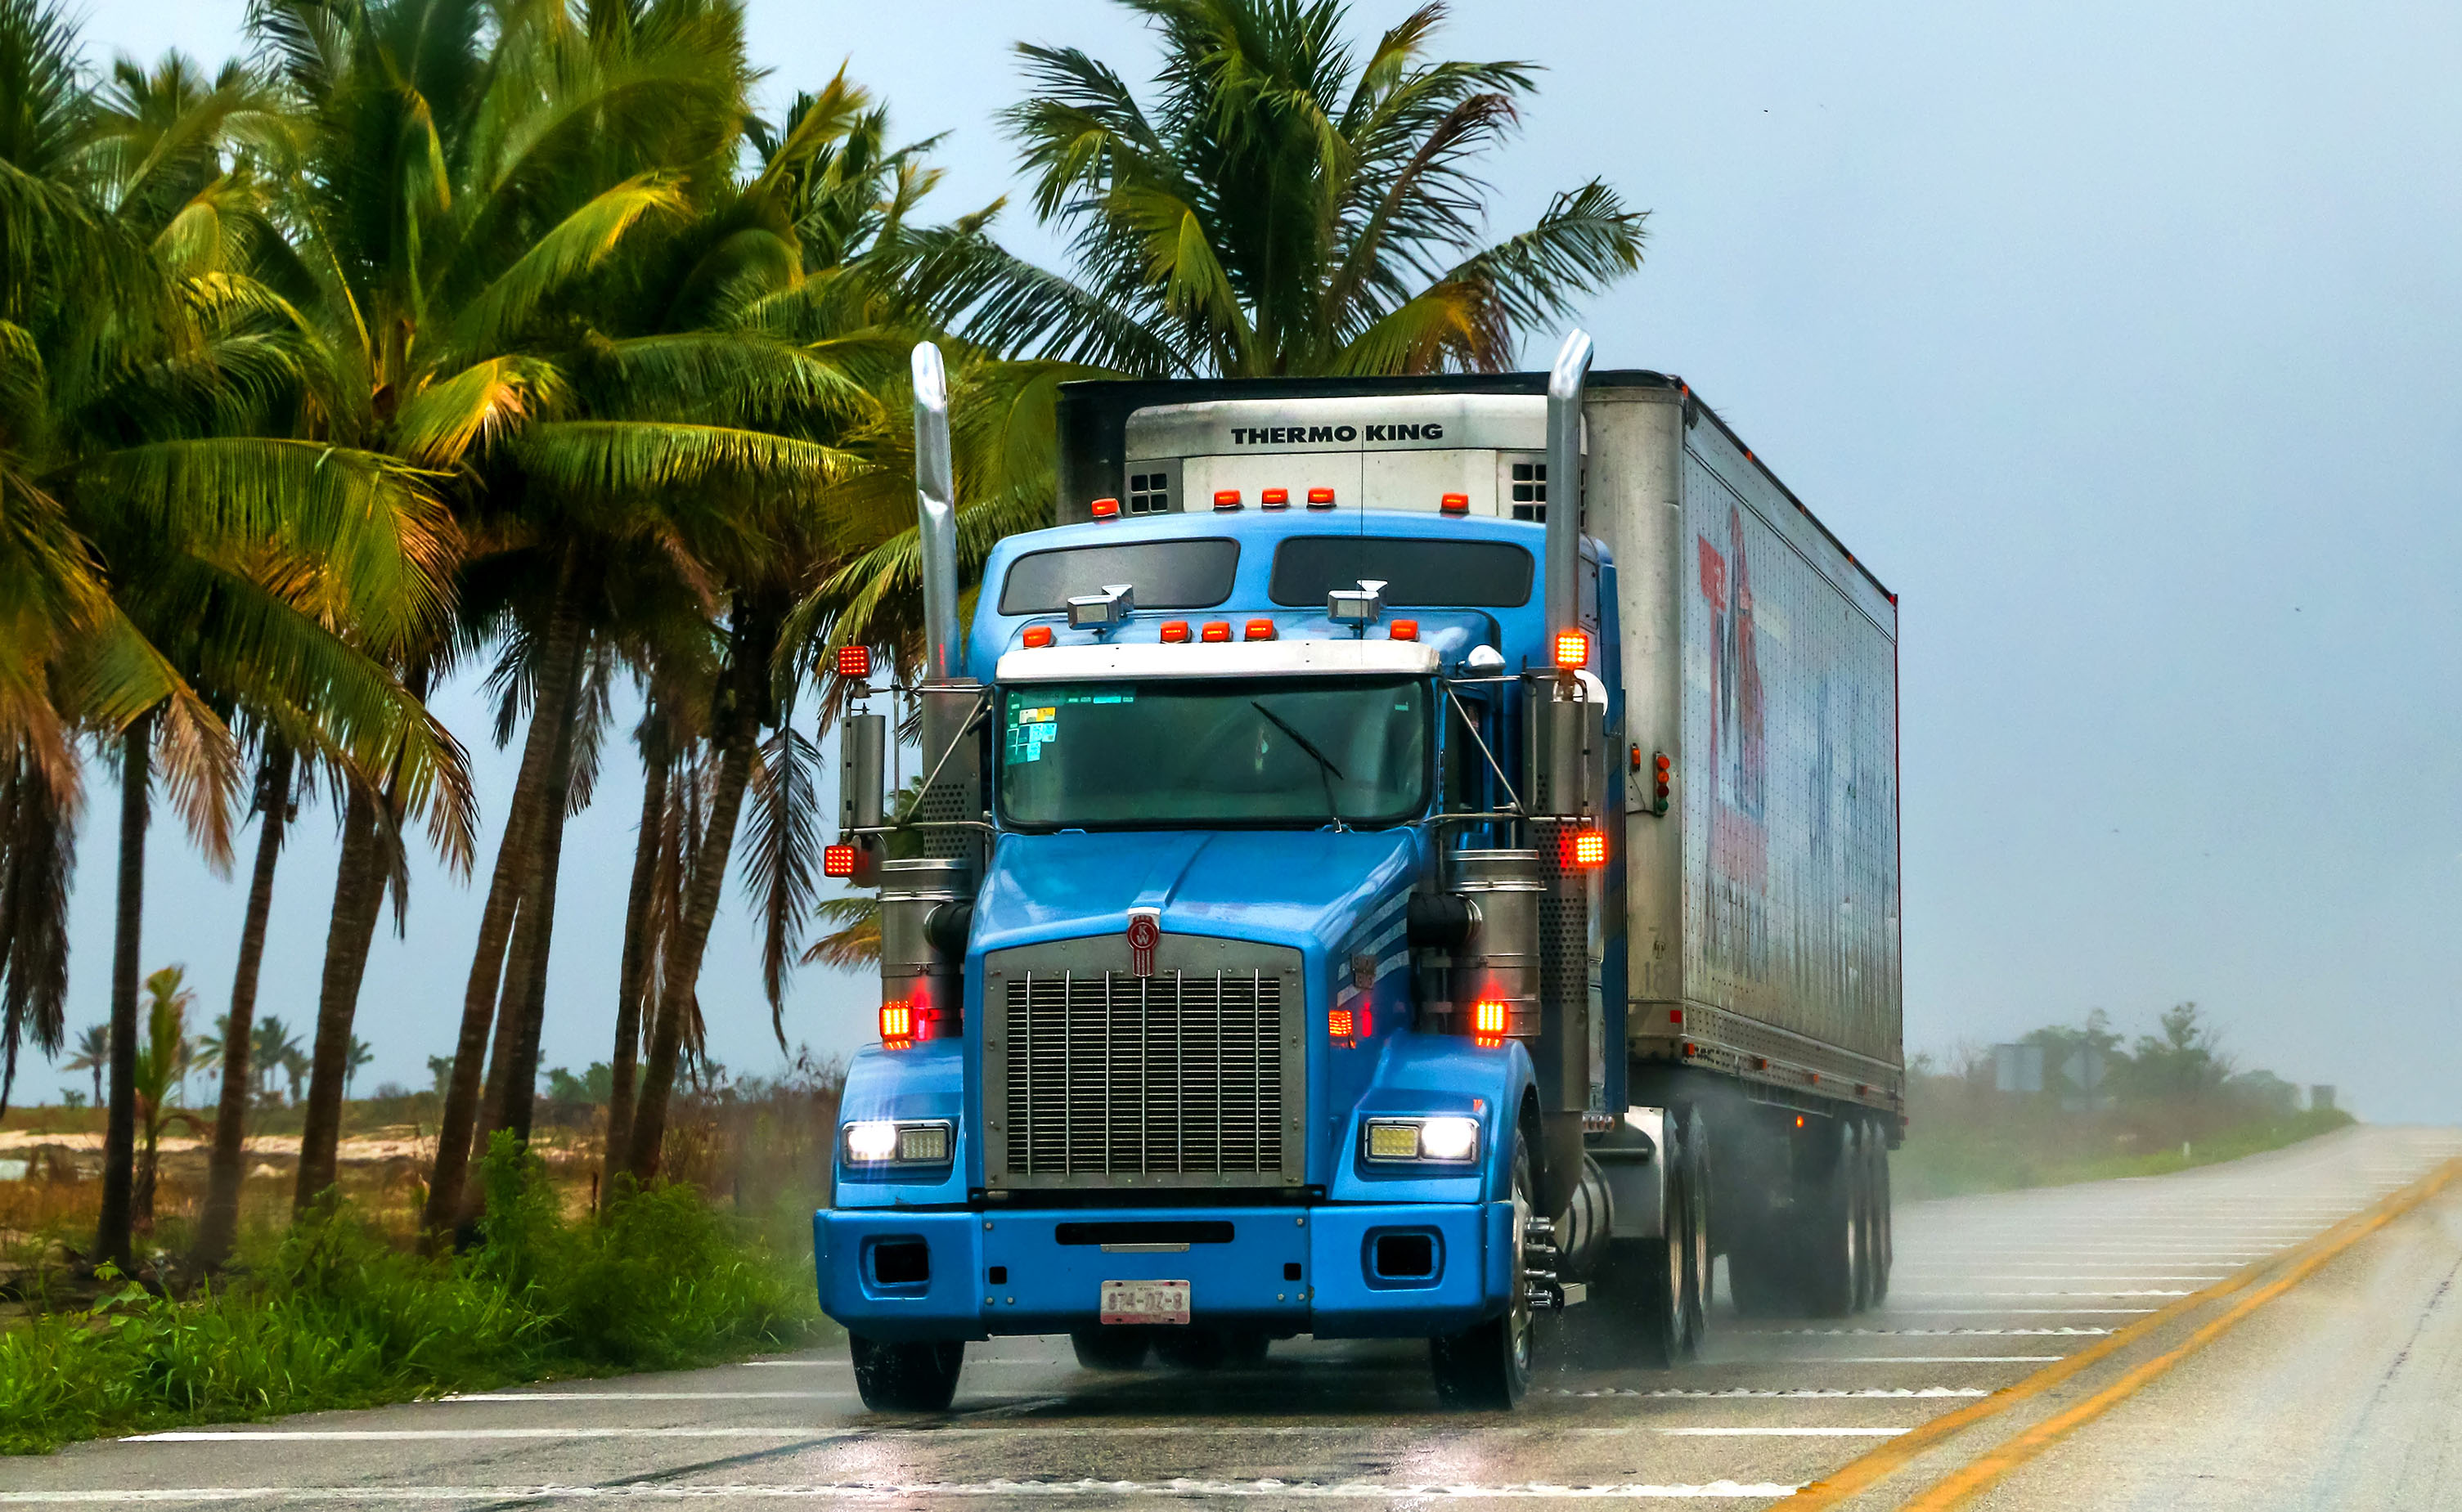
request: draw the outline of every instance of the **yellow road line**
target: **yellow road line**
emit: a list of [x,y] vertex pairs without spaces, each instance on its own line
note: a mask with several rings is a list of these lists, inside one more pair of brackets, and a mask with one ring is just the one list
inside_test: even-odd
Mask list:
[[2071,1433],[2130,1396],[2223,1334],[2264,1305],[2314,1274],[2364,1238],[2402,1216],[2462,1174],[2462,1164],[2450,1163],[2420,1182],[2350,1220],[2348,1230],[2323,1243],[2206,1325],[2171,1350],[2136,1366],[2103,1392],[2025,1430],[1965,1466],[1904,1506],[1903,1512],[1941,1512],[1962,1505]]
[[[1933,1419],[1804,1488],[1786,1503],[1791,1511],[1834,1507],[1901,1470],[1954,1436],[2039,1395],[2187,1314],[2252,1286],[2280,1260],[2260,1262],[2214,1285],[2178,1300],[1977,1403]],[[2430,1197],[2462,1175],[2462,1157],[2456,1157],[2368,1209],[2340,1222],[2294,1251],[2296,1268],[2161,1360],[2139,1367],[2149,1380],[2176,1360],[2374,1230]],[[2071,1414],[2099,1401],[2093,1416],[2120,1398],[2106,1392]],[[1963,1497],[1992,1482],[1986,1480],[1958,1494]],[[2038,1426],[2038,1431],[2070,1415],[2063,1414]],[[1928,1501],[1911,1505],[1954,1505]],[[2012,1460],[1993,1480],[2021,1461]]]

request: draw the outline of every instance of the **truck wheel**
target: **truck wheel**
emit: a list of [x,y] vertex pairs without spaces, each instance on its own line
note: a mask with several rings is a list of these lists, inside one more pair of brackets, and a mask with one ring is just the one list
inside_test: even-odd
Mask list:
[[855,1381],[864,1406],[875,1411],[938,1412],[946,1410],[954,1396],[962,1365],[964,1350],[963,1341],[896,1342],[876,1341],[858,1334],[849,1334]]
[[1535,1208],[1535,1188],[1526,1135],[1517,1129],[1511,1160],[1513,1265],[1511,1271],[1512,1295],[1502,1315],[1463,1331],[1431,1338],[1431,1362],[1438,1397],[1448,1408],[1511,1410],[1526,1393],[1532,1370],[1533,1337],[1524,1255],[1527,1228]]
[[1876,1307],[1887,1299],[1893,1258],[1892,1211],[1890,1182],[1889,1155],[1885,1140],[1876,1134],[1871,1143],[1870,1155],[1872,1177],[1869,1188],[1874,1217],[1872,1228],[1874,1238],[1867,1258],[1873,1279],[1870,1302]]
[[1103,1326],[1075,1330],[1069,1335],[1078,1365],[1089,1370],[1124,1371],[1138,1369],[1145,1362],[1151,1344],[1148,1330],[1141,1327]]
[[1706,1120],[1698,1112],[1689,1112],[1684,1118],[1680,1158],[1684,1175],[1681,1208],[1684,1220],[1683,1240],[1682,1329],[1676,1360],[1688,1360],[1696,1356],[1706,1334],[1708,1306],[1714,1282],[1714,1262],[1711,1245],[1709,1195],[1711,1188],[1710,1149]]
[[1804,1298],[1808,1312],[1817,1317],[1843,1317],[1855,1311],[1861,1295],[1864,1239],[1860,1143],[1851,1125],[1838,1127],[1835,1144],[1822,1171],[1806,1178],[1796,1201],[1802,1223],[1800,1235]]

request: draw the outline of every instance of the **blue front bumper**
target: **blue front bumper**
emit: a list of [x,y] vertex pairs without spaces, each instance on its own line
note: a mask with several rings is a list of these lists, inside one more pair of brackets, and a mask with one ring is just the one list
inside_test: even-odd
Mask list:
[[[981,1339],[994,1335],[1065,1332],[1097,1324],[1103,1281],[1181,1279],[1190,1282],[1192,1323],[1256,1327],[1277,1335],[1311,1333],[1321,1337],[1413,1337],[1458,1331],[1503,1311],[1510,1294],[1512,1204],[1351,1204],[1276,1208],[1081,1209],[1025,1211],[827,1209],[815,1214],[815,1242],[822,1310],[853,1331],[877,1339]],[[1178,1223],[1228,1224],[1230,1237],[1162,1251],[1078,1242],[1089,1225]],[[1375,1272],[1379,1238],[1398,1235],[1430,1241],[1433,1275],[1383,1280]]]

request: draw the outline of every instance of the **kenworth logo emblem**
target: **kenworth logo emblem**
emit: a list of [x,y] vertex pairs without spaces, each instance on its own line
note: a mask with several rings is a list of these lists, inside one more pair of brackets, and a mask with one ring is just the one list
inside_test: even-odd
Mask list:
[[1160,934],[1157,915],[1150,911],[1131,914],[1126,933],[1130,948],[1132,976],[1139,978],[1152,977],[1155,971],[1155,954]]

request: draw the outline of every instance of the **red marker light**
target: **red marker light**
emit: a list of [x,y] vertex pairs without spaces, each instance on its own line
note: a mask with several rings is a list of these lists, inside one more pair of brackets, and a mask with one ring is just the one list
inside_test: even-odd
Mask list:
[[1607,838],[1604,832],[1590,828],[1567,832],[1560,842],[1561,864],[1566,869],[1591,869],[1602,865],[1607,857]]
[[1261,492],[1261,507],[1269,509],[1283,509],[1288,507],[1289,499],[1288,490],[1285,488],[1267,488]]
[[864,645],[846,645],[838,648],[835,654],[834,664],[837,675],[845,679],[867,679],[872,673],[871,647]]
[[1092,518],[1098,520],[1116,519],[1120,513],[1120,500],[1107,497],[1093,500],[1090,508]]
[[1554,659],[1557,666],[1563,669],[1578,669],[1586,666],[1589,659],[1589,638],[1586,631],[1578,629],[1568,629],[1558,632],[1554,641]]
[[1242,497],[1239,489],[1223,489],[1216,491],[1213,501],[1215,509],[1220,511],[1238,510],[1242,506]]
[[1307,503],[1309,508],[1332,508],[1336,502],[1335,489],[1328,487],[1310,487],[1307,493]]
[[1276,629],[1274,621],[1269,618],[1252,618],[1245,622],[1243,638],[1251,641],[1276,639]]
[[1402,641],[1412,641],[1416,639],[1418,635],[1418,622],[1414,619],[1399,619],[1390,622],[1389,635],[1391,639]]
[[828,845],[824,852],[824,876],[836,878],[849,877],[854,875],[858,855],[857,848],[850,845]]
[[1446,493],[1441,496],[1440,503],[1441,512],[1451,515],[1462,515],[1467,513],[1469,503],[1467,495],[1460,493]]
[[1328,1035],[1334,1039],[1350,1039],[1354,1037],[1353,1012],[1347,1008],[1334,1008],[1328,1012]]
[[1226,621],[1212,621],[1204,624],[1200,633],[1200,639],[1204,642],[1227,642],[1233,639],[1231,627]]
[[1053,631],[1049,626],[1037,625],[1027,627],[1023,634],[1022,642],[1026,648],[1036,649],[1051,646],[1053,639]]
[[1174,620],[1165,622],[1159,627],[1158,637],[1160,641],[1170,643],[1181,643],[1190,640],[1190,627],[1187,621]]
[[879,1016],[881,1038],[885,1045],[899,1048],[912,1043],[914,1036],[914,1015],[911,1004],[904,1001],[884,1002],[881,1006]]

